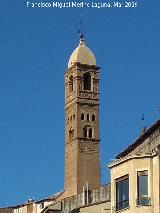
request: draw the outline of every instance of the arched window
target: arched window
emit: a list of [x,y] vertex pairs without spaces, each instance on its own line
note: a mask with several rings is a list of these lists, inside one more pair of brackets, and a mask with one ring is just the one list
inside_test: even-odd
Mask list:
[[87,115],[87,121],[89,121],[89,117],[90,117],[88,113]]
[[89,138],[92,138],[92,129],[90,127],[89,132]]
[[83,136],[86,137],[87,137],[87,129],[88,128],[84,127],[83,132]]
[[69,131],[69,140],[72,140],[74,137],[74,129],[72,129],[72,126]]
[[95,121],[95,116],[96,115],[92,114],[92,121]]
[[81,120],[84,120],[84,114],[82,112],[81,116]]
[[70,121],[71,123],[72,120],[72,116],[71,114]]
[[69,93],[73,92],[73,76],[70,76],[69,79]]
[[84,80],[84,90],[91,90],[91,75],[89,73],[85,73],[83,76]]
[[75,120],[75,113],[73,116],[73,120]]

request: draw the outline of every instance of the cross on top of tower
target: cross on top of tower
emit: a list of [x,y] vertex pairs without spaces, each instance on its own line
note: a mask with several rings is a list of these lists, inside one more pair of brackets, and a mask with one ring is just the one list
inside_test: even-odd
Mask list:
[[80,28],[78,32],[80,35],[80,40],[84,40],[83,26],[83,16],[81,12],[80,23],[79,21],[80,27]]

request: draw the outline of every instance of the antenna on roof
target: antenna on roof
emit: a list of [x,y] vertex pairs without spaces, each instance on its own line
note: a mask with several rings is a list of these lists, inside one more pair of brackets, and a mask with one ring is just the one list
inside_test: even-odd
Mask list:
[[146,130],[146,126],[144,125],[145,119],[144,113],[143,115],[142,113],[141,119],[143,123],[143,128],[142,126],[141,134],[143,134]]
[[35,201],[33,200],[35,200],[33,196],[31,196],[31,193],[29,196],[28,203],[33,202]]

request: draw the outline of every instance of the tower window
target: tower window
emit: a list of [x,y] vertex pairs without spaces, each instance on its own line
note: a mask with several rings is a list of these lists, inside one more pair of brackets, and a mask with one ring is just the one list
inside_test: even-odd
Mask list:
[[73,116],[73,120],[75,120],[75,113]]
[[69,133],[69,140],[72,140],[74,137],[74,129],[70,128]]
[[84,196],[85,200],[83,201],[85,201],[85,205],[87,205],[91,203],[92,203],[91,190],[87,190],[84,192]]
[[84,90],[91,90],[91,75],[89,73],[85,73],[83,76],[84,80]]
[[82,112],[81,116],[81,120],[84,120],[84,114]]
[[88,128],[84,127],[83,132],[84,137],[87,137],[87,129]]
[[73,76],[70,76],[69,79],[69,93],[73,92]]
[[92,117],[92,121],[95,121],[95,115],[93,113]]
[[89,117],[90,117],[88,113],[87,115],[87,121],[89,121]]
[[89,138],[92,138],[92,129],[90,127],[89,132]]
[[72,115],[70,118],[70,123],[72,120]]

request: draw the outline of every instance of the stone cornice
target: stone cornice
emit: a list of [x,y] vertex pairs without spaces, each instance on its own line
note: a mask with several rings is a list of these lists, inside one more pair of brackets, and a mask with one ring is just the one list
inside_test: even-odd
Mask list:
[[126,162],[130,160],[137,159],[148,158],[152,158],[156,156],[157,154],[157,152],[153,152],[155,153],[147,154],[139,154],[130,156],[126,156],[117,160],[117,159],[114,160],[108,164],[108,166],[110,169],[121,164]]

